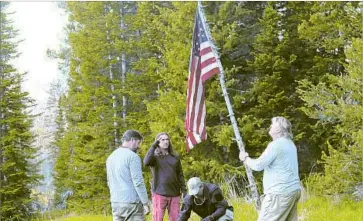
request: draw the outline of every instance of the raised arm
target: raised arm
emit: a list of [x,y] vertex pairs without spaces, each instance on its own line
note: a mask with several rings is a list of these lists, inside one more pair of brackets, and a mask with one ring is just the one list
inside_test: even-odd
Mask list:
[[154,153],[156,148],[158,147],[159,143],[158,139],[157,141],[154,142],[154,143],[149,149],[144,158],[144,165],[149,166],[154,166],[156,161]]

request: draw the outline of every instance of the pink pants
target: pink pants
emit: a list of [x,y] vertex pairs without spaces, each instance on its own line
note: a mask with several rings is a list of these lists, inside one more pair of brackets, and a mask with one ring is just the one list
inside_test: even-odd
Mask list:
[[168,209],[169,217],[169,221],[177,221],[178,216],[180,209],[180,198],[179,196],[173,197],[168,197],[153,193],[152,196],[152,211],[153,221],[163,221],[164,214],[166,209]]

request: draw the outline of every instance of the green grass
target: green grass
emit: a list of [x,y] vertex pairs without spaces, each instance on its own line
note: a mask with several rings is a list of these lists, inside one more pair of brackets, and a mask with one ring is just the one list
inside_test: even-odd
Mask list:
[[[356,202],[346,199],[338,200],[333,198],[321,197],[311,197],[307,201],[298,203],[298,207],[299,221],[361,221],[363,213],[362,210],[362,201]],[[44,214],[41,218],[32,219],[36,221],[52,220],[57,221],[112,221],[112,217],[103,215],[90,215],[86,214],[82,215],[72,214],[64,214],[59,211],[51,214]],[[240,201],[233,201],[235,221],[252,221],[257,220],[257,213],[251,204]],[[200,218],[194,214],[190,220],[191,221],[199,221]],[[151,221],[151,215],[148,215],[146,220]],[[166,215],[163,220],[168,220]]]
[[362,212],[362,205],[363,207],[362,201],[358,202],[351,201],[346,199],[340,200],[336,200],[332,198],[325,198],[319,197],[321,198],[311,198],[304,202],[300,203],[298,208],[299,220],[308,221],[315,221],[313,220],[320,221],[361,221],[363,213]]
[[63,221],[112,221],[112,217],[111,216],[107,216],[106,218],[106,216],[98,215],[88,215],[90,216],[85,215],[87,216],[70,217],[60,220]]
[[257,220],[258,216],[256,211],[253,205],[247,203],[242,201],[234,201],[232,204],[234,208],[234,220],[243,221],[253,221]]
[[[341,200],[337,200],[333,198],[323,197],[313,197],[308,200],[304,202],[300,202],[298,205],[298,209],[299,221],[361,221],[363,214],[362,209],[363,205],[362,201],[358,202],[346,199]],[[257,213],[251,205],[241,202],[243,203],[234,203],[235,213],[235,220],[246,221],[257,220]]]

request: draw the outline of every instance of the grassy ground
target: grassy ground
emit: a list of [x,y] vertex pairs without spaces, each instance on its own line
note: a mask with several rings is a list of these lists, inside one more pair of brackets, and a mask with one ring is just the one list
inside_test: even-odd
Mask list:
[[341,200],[335,201],[334,199],[318,198],[312,198],[307,201],[300,204],[299,210],[300,220],[312,221],[316,220],[317,221],[361,221],[363,213],[362,212],[362,201],[358,202],[354,202],[349,200]]
[[[363,213],[362,210],[363,202],[356,202],[349,200],[339,200],[331,198],[313,197],[303,202],[299,203],[298,207],[299,221],[361,221]],[[58,213],[45,214],[41,217],[34,219],[34,221],[54,220],[55,221],[112,221],[112,217],[103,215],[89,215],[65,214],[61,212],[56,212]],[[235,201],[233,204],[235,212],[234,211],[235,220],[242,221],[250,221],[257,220],[257,214],[252,205],[242,202]],[[199,221],[200,219],[196,215],[192,215],[191,221]],[[151,215],[147,215],[147,221],[151,221]],[[166,216],[165,216],[164,220],[168,220]]]

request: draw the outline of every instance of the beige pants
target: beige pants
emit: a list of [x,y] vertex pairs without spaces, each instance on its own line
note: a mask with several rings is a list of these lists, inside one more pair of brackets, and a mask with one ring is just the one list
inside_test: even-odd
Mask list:
[[143,206],[141,203],[111,203],[113,219],[113,221],[145,221],[145,218]]
[[297,190],[290,193],[284,194],[266,194],[261,197],[262,204],[261,205],[261,209],[259,215],[258,221],[298,221],[297,208],[297,204],[299,200],[301,194],[301,190]]

